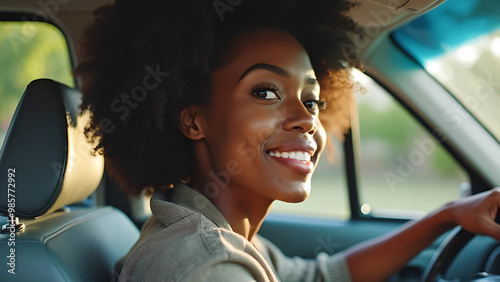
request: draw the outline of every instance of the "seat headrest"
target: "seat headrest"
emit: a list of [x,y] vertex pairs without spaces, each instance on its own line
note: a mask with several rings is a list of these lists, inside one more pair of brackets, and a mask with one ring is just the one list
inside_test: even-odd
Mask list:
[[7,133],[0,154],[0,194],[4,200],[0,202],[0,212],[8,215],[9,209],[8,194],[14,195],[9,198],[15,199],[15,204],[9,206],[14,210],[16,215],[22,217],[35,217],[50,213],[64,206],[82,201],[95,191],[102,178],[104,167],[104,159],[100,156],[92,156],[91,151],[92,145],[87,140],[84,133],[84,129],[89,119],[88,114],[78,116],[78,107],[81,97],[81,92],[48,79],[34,80],[29,84],[18,105]]

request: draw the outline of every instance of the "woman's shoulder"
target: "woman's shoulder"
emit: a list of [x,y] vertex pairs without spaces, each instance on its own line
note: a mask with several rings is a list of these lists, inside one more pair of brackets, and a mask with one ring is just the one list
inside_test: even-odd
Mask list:
[[[229,230],[218,227],[200,213],[172,203],[157,201],[154,215],[145,225],[141,233],[141,237],[136,245],[129,254],[120,274],[120,281],[144,281],[152,279],[174,281],[189,281],[190,277],[202,277],[208,275],[224,274],[226,278],[245,278],[241,275],[254,279],[259,276],[264,281],[269,280],[267,271],[267,264],[255,247],[243,237]],[[157,213],[160,207],[161,212]]]

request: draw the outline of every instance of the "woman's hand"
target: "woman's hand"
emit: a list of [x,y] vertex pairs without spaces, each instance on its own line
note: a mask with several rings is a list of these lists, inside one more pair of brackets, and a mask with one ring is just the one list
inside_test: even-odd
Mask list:
[[420,252],[446,231],[458,225],[471,232],[484,235],[488,235],[500,241],[500,225],[495,221],[500,205],[500,188],[496,188],[489,191],[457,200],[448,204],[417,221],[409,222],[397,230],[378,238],[360,244],[349,249],[345,252],[353,281],[385,281],[393,274],[400,269],[412,258]]
[[500,188],[494,188],[492,190],[457,200],[443,207],[443,212],[449,216],[450,224],[457,224],[466,230],[473,233],[490,236],[500,241],[500,225],[495,220],[498,214],[498,210],[500,206]]

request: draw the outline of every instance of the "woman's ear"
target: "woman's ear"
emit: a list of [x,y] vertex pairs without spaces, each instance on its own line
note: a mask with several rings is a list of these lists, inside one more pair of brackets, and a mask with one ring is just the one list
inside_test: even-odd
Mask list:
[[191,105],[181,111],[180,118],[180,125],[179,127],[182,133],[187,137],[192,140],[199,140],[205,137],[202,126],[204,115],[202,114],[201,107],[196,105]]

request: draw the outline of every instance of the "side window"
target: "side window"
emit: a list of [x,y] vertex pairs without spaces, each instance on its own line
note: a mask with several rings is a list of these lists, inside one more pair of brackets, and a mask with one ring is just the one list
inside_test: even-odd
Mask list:
[[358,183],[362,213],[378,217],[392,217],[413,218],[418,217],[458,197],[461,183],[468,182],[467,174],[442,146],[405,108],[388,93],[371,79],[363,74],[355,74],[364,86],[366,93],[358,95],[360,150]]
[[335,142],[332,153],[325,149],[312,178],[311,191],[309,197],[304,202],[298,203],[286,203],[276,200],[271,209],[270,213],[306,216],[341,219],[348,219],[350,216],[348,194],[344,167],[343,154],[343,148],[341,142]]
[[27,85],[33,80],[40,78],[50,78],[58,81],[74,88],[75,84],[71,71],[71,63],[68,45],[64,36],[60,30],[51,24],[40,22],[6,21],[0,21],[0,134],[0,144],[2,144],[7,130],[16,107]]

